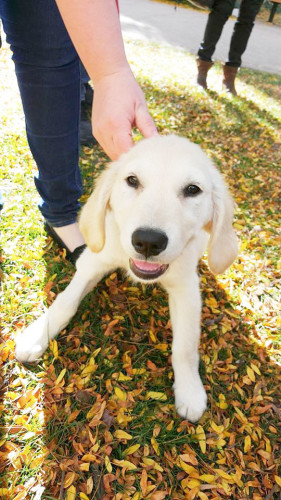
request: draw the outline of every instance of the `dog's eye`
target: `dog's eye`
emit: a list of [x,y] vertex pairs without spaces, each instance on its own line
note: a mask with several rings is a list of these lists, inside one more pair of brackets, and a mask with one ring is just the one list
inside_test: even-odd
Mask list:
[[184,197],[193,197],[197,195],[202,192],[200,188],[196,185],[190,184],[184,188],[183,193]]
[[126,178],[126,183],[127,181],[128,186],[135,188],[138,188],[140,183],[139,182],[138,178],[136,176],[132,175],[131,175]]

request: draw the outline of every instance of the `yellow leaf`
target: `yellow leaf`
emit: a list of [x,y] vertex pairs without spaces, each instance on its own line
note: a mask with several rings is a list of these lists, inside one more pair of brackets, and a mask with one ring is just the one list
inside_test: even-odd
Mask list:
[[124,468],[128,470],[136,470],[137,468],[133,463],[126,460],[119,460],[115,459],[114,461],[113,459],[113,463],[118,466]]
[[74,411],[69,415],[68,419],[68,423],[70,423],[74,420],[75,420],[78,415],[79,414],[81,410],[78,409]]
[[123,456],[130,455],[134,453],[140,448],[140,444],[136,444],[134,445],[133,445],[124,450],[123,455]]
[[81,378],[82,376],[83,378],[92,373],[97,369],[98,365],[96,364],[91,364],[89,363],[83,370],[81,374]]
[[56,340],[51,340],[50,343],[50,348],[53,354],[55,359],[59,358],[58,357],[58,345]]
[[154,466],[155,462],[153,459],[146,457],[144,457],[143,460],[144,463],[149,466]]
[[196,436],[198,439],[199,440],[204,440],[206,439],[205,434],[205,432],[202,426],[200,425],[198,425],[196,429]]
[[276,475],[275,476],[275,481],[281,488],[281,477]]
[[34,469],[42,465],[43,461],[44,461],[45,455],[41,455],[35,458],[30,462],[29,467],[32,469]]
[[126,392],[125,392],[118,387],[114,387],[114,391],[117,398],[118,399],[122,401],[126,401],[127,397],[127,396]]
[[83,471],[87,471],[87,472],[89,471],[90,463],[88,462],[84,463],[83,463],[79,465],[79,470]]
[[190,475],[191,474],[196,474],[198,477],[198,473],[197,471],[194,467],[187,464],[181,459],[179,459],[179,465],[186,473]]
[[208,500],[208,496],[204,493],[203,492],[199,492],[198,495],[201,500]]
[[244,452],[247,453],[251,448],[251,437],[248,435],[247,435],[244,441]]
[[187,486],[191,489],[195,488],[199,486],[200,486],[200,481],[196,479],[190,479],[192,480],[188,481]]
[[216,478],[216,476],[209,474],[204,474],[199,477],[200,481],[210,483],[214,482]]
[[236,412],[240,418],[239,420],[243,423],[247,423],[248,422],[246,417],[238,407],[234,407],[234,408]]
[[212,429],[218,434],[220,434],[224,431],[224,427],[222,424],[221,426],[217,426],[217,424],[216,423],[212,421],[211,424]]
[[169,431],[173,429],[174,425],[174,421],[173,420],[167,425],[166,430],[168,430]]
[[76,488],[72,485],[67,491],[66,496],[66,500],[75,500],[76,492]]
[[132,436],[126,432],[122,430],[116,430],[114,434],[114,436],[118,439],[124,439],[128,440],[132,439]]
[[136,492],[132,498],[132,500],[140,500],[141,496],[142,495],[138,492]]
[[144,368],[136,368],[132,369],[133,376],[134,375],[141,375],[145,373],[146,373],[146,369]]
[[58,385],[62,380],[66,372],[66,371],[65,367],[60,373],[55,382],[56,385]]
[[157,392],[153,391],[149,391],[146,393],[145,400],[152,399],[164,401],[168,400],[167,399],[167,397],[165,393]]
[[231,494],[231,489],[227,482],[223,480],[222,481],[222,486],[226,494],[226,495],[230,496]]
[[7,496],[9,492],[10,491],[6,488],[0,488],[0,496]]
[[92,358],[94,358],[98,355],[101,350],[101,348],[97,348],[93,353],[91,357]]
[[234,480],[233,476],[232,476],[224,471],[220,469],[214,469],[214,473],[215,471],[219,476],[228,481],[233,482]]
[[121,371],[118,375],[117,380],[122,382],[123,381],[128,381],[132,380],[132,377],[130,376],[124,375]]
[[161,343],[163,344],[158,344],[154,346],[154,348],[164,352],[168,350],[168,344],[167,344]]
[[259,375],[261,375],[261,373],[258,367],[253,363],[251,363],[251,366],[254,371]]
[[253,370],[253,369],[248,366],[247,369],[247,373],[249,377],[252,382],[255,382],[256,379],[255,374]]
[[155,344],[157,342],[157,338],[152,330],[149,330],[149,335],[151,339],[151,341]]
[[106,454],[105,458],[105,462],[104,460],[105,466],[106,468],[109,473],[113,472],[112,471],[112,466],[110,462],[109,458]]
[[196,437],[197,437],[199,441],[199,445],[202,452],[203,453],[205,454],[206,452],[206,438],[204,430],[202,426],[200,425],[198,425],[196,429]]
[[153,447],[153,448],[157,455],[161,455],[160,454],[159,446],[155,438],[153,436],[151,439],[151,443]]
[[223,394],[219,394],[219,402],[217,404],[218,407],[222,409],[227,409],[228,407],[228,405],[225,400],[225,396]]
[[83,462],[84,461],[87,462],[96,461],[96,456],[90,453],[86,454],[82,457]]
[[80,495],[81,500],[89,500],[89,498],[85,493],[81,492],[80,491],[79,497]]
[[67,472],[64,483],[64,487],[65,489],[70,487],[74,481],[76,477],[76,476],[75,472],[69,472],[68,474]]

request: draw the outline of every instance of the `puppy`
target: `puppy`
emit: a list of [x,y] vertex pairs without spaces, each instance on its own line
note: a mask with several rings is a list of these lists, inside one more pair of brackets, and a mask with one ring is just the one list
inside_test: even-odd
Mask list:
[[42,356],[49,343],[68,323],[75,313],[82,299],[104,276],[118,267],[125,269],[133,279],[145,283],[159,282],[167,291],[173,332],[172,359],[174,374],[175,405],[180,416],[191,421],[198,421],[206,408],[207,397],[198,372],[201,304],[197,267],[198,261],[208,242],[208,260],[210,268],[215,274],[225,272],[238,254],[238,242],[232,227],[233,203],[221,175],[200,147],[183,138],[172,136],[158,136],[141,141],[116,162],[110,164],[98,179],[94,191],[83,208],[80,219],[80,227],[88,246],[78,260],[76,273],[68,286],[56,299],[49,309],[16,339],[16,356],[19,361],[30,362]]

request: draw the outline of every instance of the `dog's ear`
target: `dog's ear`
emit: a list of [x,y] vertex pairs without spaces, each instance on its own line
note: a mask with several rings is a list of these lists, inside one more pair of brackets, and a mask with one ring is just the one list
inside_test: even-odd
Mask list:
[[234,203],[220,175],[219,176],[213,190],[213,216],[210,222],[205,228],[210,233],[210,237],[208,247],[208,261],[210,268],[214,274],[219,274],[224,272],[232,263],[235,259],[238,253],[238,241],[232,226],[233,219]]
[[79,226],[88,247],[94,252],[100,252],[104,246],[105,242],[105,218],[106,212],[109,202],[113,184],[116,175],[117,165],[116,163],[111,163],[100,175],[97,180],[93,192],[82,209],[79,222]]

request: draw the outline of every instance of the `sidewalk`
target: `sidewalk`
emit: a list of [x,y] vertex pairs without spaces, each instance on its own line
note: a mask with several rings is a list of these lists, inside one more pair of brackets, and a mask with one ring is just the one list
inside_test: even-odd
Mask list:
[[[204,33],[208,12],[182,8],[175,9],[174,5],[148,0],[119,0],[122,28],[124,34],[128,34],[133,38],[139,38],[161,42],[187,49],[191,54],[196,54]],[[281,74],[281,27],[257,21],[252,32],[246,51],[243,57],[243,66],[249,68],[267,72]],[[215,60],[226,61],[229,46],[235,20],[229,19],[225,26],[214,55]]]

